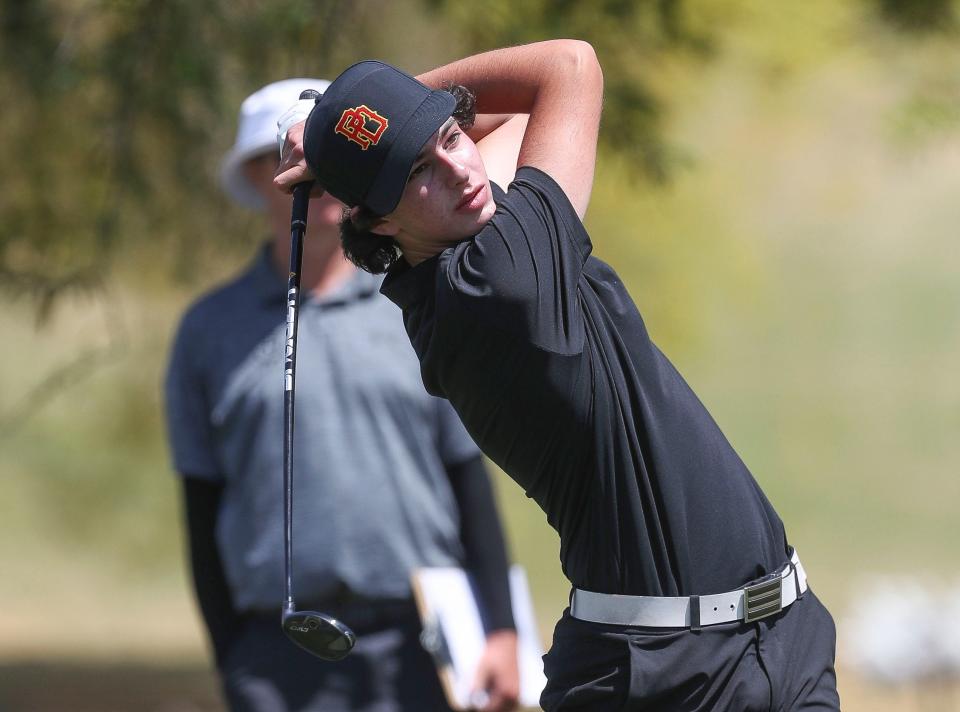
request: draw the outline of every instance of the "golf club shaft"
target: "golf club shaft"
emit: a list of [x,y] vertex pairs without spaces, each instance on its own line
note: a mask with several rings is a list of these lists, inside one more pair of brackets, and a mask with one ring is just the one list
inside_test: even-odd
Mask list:
[[292,584],[293,479],[295,372],[303,240],[306,228],[307,211],[312,181],[294,185],[291,227],[291,241],[290,264],[287,292],[284,394],[284,560],[285,588],[284,609],[292,612],[295,608]]

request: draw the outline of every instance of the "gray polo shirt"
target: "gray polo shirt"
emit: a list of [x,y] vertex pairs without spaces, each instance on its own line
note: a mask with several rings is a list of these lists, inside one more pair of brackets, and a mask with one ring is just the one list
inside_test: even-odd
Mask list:
[[[457,509],[445,468],[480,455],[447,401],[426,394],[422,385],[418,363],[403,326],[400,311],[378,292],[381,279],[360,271],[324,299],[304,298],[299,322],[294,481],[294,593],[302,601],[321,599],[346,586],[360,596],[403,599],[410,595],[408,578],[411,567],[460,565],[463,557]],[[283,583],[282,521],[283,357],[285,334],[285,281],[273,271],[265,248],[245,275],[199,299],[185,314],[177,334],[166,379],[167,422],[175,469],[182,474],[225,484],[216,538],[236,607],[240,610],[273,610],[281,603]]]

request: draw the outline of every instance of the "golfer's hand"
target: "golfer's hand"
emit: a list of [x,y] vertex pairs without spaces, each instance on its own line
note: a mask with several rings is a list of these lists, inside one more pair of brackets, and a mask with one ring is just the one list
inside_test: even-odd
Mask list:
[[[303,141],[303,133],[305,122],[299,122],[288,129],[281,150],[281,160],[274,178],[274,186],[285,193],[291,193],[295,185],[301,182],[315,180],[304,158]],[[323,194],[323,188],[315,183],[311,193],[311,197],[317,197]]]
[[520,688],[517,649],[517,636],[514,630],[499,630],[491,633],[486,640],[486,645],[477,669],[474,686],[475,691],[486,693],[487,703],[479,709],[483,712],[509,712],[517,708]]

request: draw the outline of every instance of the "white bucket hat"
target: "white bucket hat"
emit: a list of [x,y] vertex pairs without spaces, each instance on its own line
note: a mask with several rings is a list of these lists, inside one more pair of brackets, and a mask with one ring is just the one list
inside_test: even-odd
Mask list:
[[305,78],[292,78],[268,84],[246,98],[240,106],[236,139],[234,144],[222,159],[220,169],[220,184],[227,195],[240,205],[257,210],[265,210],[264,200],[244,176],[242,166],[247,160],[271,151],[278,152],[277,137],[277,121],[299,98],[300,93],[307,88],[323,93],[330,82],[325,80]]

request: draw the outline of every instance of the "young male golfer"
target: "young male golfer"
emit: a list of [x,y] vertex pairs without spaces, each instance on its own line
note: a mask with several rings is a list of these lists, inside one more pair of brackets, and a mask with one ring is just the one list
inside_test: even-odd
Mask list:
[[[429,392],[449,399],[478,445],[536,500],[560,535],[562,566],[574,589],[544,664],[549,683],[540,701],[545,710],[839,710],[834,669],[835,629],[831,617],[811,591],[777,514],[709,414],[665,356],[651,343],[640,315],[614,270],[590,255],[592,243],[581,222],[590,200],[602,99],[602,72],[591,47],[580,41],[558,40],[484,53],[428,72],[417,81],[387,65],[369,61],[352,66],[333,82],[303,124],[290,129],[275,184],[285,191],[308,177],[353,208],[341,229],[345,252],[363,268],[389,272],[381,290],[400,307]],[[472,90],[479,111],[529,113],[514,180],[505,192],[497,186],[505,143],[497,130],[474,145],[469,132],[469,96],[452,84]]]

